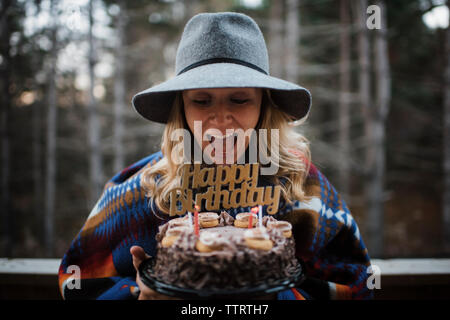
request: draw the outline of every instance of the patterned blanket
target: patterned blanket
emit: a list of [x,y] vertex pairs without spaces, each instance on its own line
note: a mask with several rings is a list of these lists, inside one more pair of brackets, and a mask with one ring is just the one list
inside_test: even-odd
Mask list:
[[[161,224],[166,223],[169,217],[149,205],[150,201],[142,191],[140,181],[143,168],[154,164],[162,158],[161,151],[143,159],[120,172],[107,183],[100,198],[62,260],[59,271],[59,284],[61,293],[64,299],[137,299],[138,288],[135,279],[136,275],[129,250],[134,245],[139,245],[150,255],[156,255],[156,242],[155,237]],[[307,278],[300,287],[278,293],[278,299],[371,299],[374,293],[367,288],[368,270],[370,260],[357,225],[345,203],[323,174],[311,163],[305,186],[306,194],[313,197],[307,202],[298,201],[289,206],[280,201],[280,209],[274,218],[291,221],[296,242],[297,256],[303,260]],[[238,208],[227,211],[233,216],[240,212],[246,212],[250,208]],[[80,270],[79,285],[74,285],[74,270]]]

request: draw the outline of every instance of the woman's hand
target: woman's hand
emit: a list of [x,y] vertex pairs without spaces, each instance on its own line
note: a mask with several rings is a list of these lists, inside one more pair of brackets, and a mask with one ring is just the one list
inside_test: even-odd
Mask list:
[[142,262],[146,259],[150,258],[150,256],[146,254],[142,247],[138,246],[131,246],[130,250],[134,267],[137,273],[136,277],[136,281],[140,290],[140,294],[139,295],[138,300],[173,300],[177,298],[175,298],[163,295],[155,291],[148,287],[141,281],[139,273],[139,267]]

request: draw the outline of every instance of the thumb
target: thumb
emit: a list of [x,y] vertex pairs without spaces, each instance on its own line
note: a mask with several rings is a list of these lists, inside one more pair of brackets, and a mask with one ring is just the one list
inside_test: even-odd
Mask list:
[[132,256],[132,261],[135,269],[138,271],[138,269],[141,263],[146,259],[150,258],[150,256],[146,254],[143,248],[139,246],[133,246],[130,248],[130,252]]

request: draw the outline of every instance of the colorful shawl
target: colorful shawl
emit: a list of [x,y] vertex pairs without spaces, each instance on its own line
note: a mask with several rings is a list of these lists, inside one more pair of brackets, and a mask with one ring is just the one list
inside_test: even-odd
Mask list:
[[[60,265],[59,274],[59,288],[64,299],[136,299],[138,290],[130,249],[134,245],[139,245],[150,255],[156,255],[156,243],[155,236],[160,225],[166,222],[170,218],[151,206],[141,187],[141,176],[143,169],[154,164],[164,156],[160,151],[141,160],[125,169],[115,176],[106,184],[102,194],[81,230],[72,242]],[[278,293],[278,299],[369,299],[373,297],[373,292],[367,288],[368,270],[370,260],[356,223],[345,203],[327,179],[314,165],[310,164],[310,169],[305,185],[306,194],[312,198],[306,202],[295,201],[291,206],[280,201],[280,210],[274,217],[292,222],[296,246],[297,256],[303,260],[307,277],[301,287]],[[79,286],[74,285],[74,264],[80,272]],[[250,208],[239,208],[227,211],[233,216],[240,212],[246,212]]]

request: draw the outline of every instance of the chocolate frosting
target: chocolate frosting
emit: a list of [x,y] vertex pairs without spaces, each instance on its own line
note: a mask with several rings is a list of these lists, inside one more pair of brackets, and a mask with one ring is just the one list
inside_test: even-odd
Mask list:
[[[216,233],[227,241],[220,241],[225,244],[218,250],[211,252],[199,252],[195,247],[198,238],[191,229],[186,228],[186,232],[182,232],[171,247],[164,248],[160,243],[168,229],[168,224],[161,226],[156,238],[158,242],[158,250],[152,275],[161,281],[185,288],[200,289],[212,289],[216,288],[225,289],[233,289],[270,281],[276,280],[290,276],[296,269],[298,262],[295,256],[295,243],[293,238],[285,238],[280,230],[275,228],[267,231],[274,247],[269,251],[255,250],[247,247],[244,239],[245,228],[238,228],[233,226],[234,219],[227,212],[222,212],[219,216],[219,223],[217,227],[201,229],[200,232]],[[263,225],[268,220],[263,218]]]

